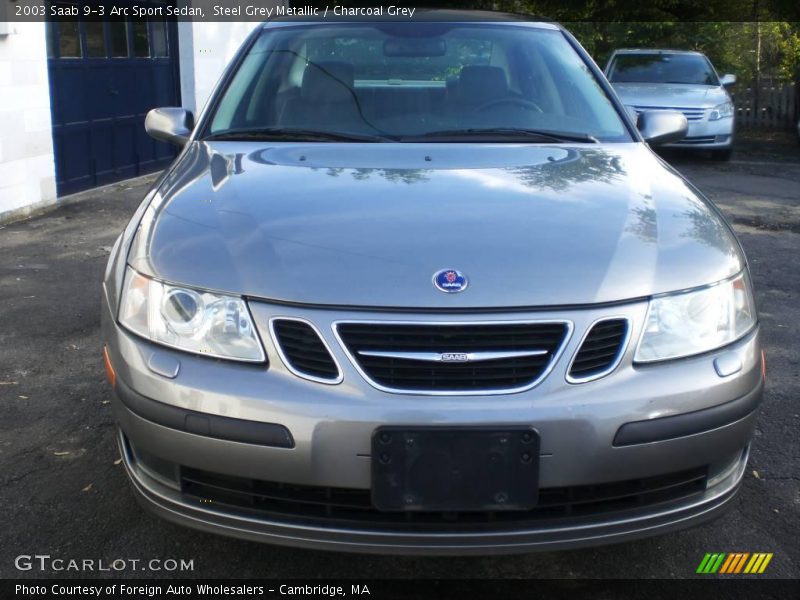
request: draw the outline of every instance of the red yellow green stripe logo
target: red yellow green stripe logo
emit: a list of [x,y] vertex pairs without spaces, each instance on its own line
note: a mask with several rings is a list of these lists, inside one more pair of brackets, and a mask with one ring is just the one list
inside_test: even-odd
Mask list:
[[767,566],[773,557],[773,553],[706,553],[703,559],[697,569],[695,573],[704,574],[757,574],[764,573]]

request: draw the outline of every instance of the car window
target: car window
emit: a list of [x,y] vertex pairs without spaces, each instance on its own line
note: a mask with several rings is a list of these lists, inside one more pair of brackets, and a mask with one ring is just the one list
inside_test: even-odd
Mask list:
[[377,134],[398,138],[428,134],[432,132],[497,129],[523,129],[589,136],[604,141],[628,141],[632,140],[615,107],[591,71],[560,31],[533,27],[440,23],[366,23],[266,28],[242,62],[211,118],[207,133],[255,129],[297,129],[359,134]]
[[641,54],[620,54],[615,57],[609,71],[609,80],[614,83],[663,83],[709,85],[718,86],[719,82],[717,75],[707,58],[701,55],[689,54],[666,53],[660,54],[645,53]]

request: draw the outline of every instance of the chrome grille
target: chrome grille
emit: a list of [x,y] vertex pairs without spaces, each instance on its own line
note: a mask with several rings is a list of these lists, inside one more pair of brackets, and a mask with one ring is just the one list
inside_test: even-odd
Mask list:
[[563,321],[547,322],[434,323],[420,322],[341,322],[334,325],[337,337],[360,372],[371,384],[385,391],[405,393],[454,394],[508,393],[530,389],[545,376],[557,358],[571,329],[571,323]]
[[638,115],[645,111],[668,110],[681,112],[689,122],[703,120],[705,116],[705,109],[701,108],[671,107],[665,106],[632,106]]

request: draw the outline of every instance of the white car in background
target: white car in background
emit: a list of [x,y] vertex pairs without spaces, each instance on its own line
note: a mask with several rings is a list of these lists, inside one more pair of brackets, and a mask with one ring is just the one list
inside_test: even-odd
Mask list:
[[623,103],[638,113],[648,110],[674,110],[683,113],[687,118],[689,129],[686,137],[670,146],[695,149],[710,150],[714,159],[727,160],[731,157],[734,135],[734,105],[728,90],[736,81],[735,75],[727,74],[720,77],[707,57],[700,52],[690,51],[646,49],[621,49],[613,52],[604,72]]

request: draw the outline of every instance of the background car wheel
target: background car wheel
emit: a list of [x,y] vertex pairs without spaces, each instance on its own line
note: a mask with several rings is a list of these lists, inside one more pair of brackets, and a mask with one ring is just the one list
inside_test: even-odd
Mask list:
[[711,155],[713,160],[724,161],[729,161],[732,156],[732,149],[728,149],[720,150],[712,150]]

